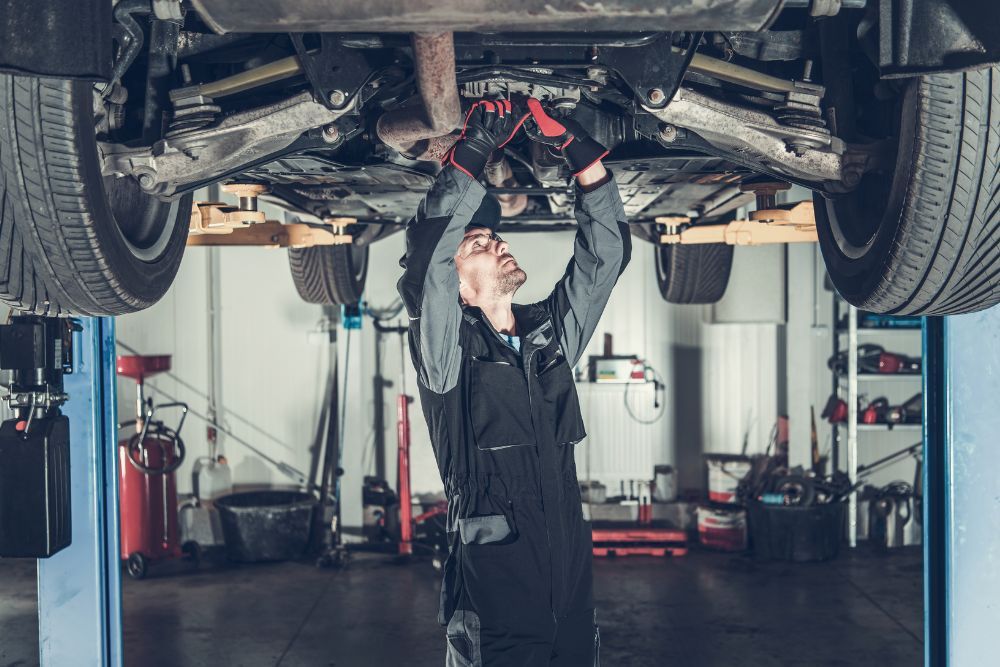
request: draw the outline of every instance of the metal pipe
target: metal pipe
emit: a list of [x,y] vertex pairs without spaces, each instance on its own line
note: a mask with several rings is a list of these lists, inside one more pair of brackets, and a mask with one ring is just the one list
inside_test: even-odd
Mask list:
[[[518,183],[514,176],[510,164],[500,151],[499,159],[495,161],[491,160],[487,162],[485,172],[488,182],[495,187],[516,187]],[[513,217],[518,215],[526,209],[528,201],[527,194],[494,194],[500,204],[501,212],[501,217]]]
[[428,125],[434,132],[436,136],[448,133],[462,125],[461,108],[456,80],[456,59],[453,36],[451,32],[427,34],[414,33],[412,38],[417,84],[427,116]]
[[247,90],[297,75],[303,72],[298,56],[289,56],[255,68],[215,81],[199,85],[199,91],[202,95],[215,99]]
[[421,161],[442,162],[450,149],[458,139],[459,133],[456,131],[450,134],[410,142],[409,138],[413,134],[406,134],[410,126],[403,124],[398,126],[391,123],[388,129],[382,127],[381,122],[385,116],[384,114],[376,125],[376,133],[382,141],[408,158]]
[[376,134],[382,142],[396,150],[413,158],[425,160],[441,159],[454,142],[454,138],[448,141],[448,135],[461,125],[461,108],[457,85],[453,33],[413,34],[412,39],[416,80],[422,104],[406,106],[383,114],[376,123]]
[[848,538],[849,546],[854,549],[857,545],[858,529],[857,511],[858,501],[858,495],[856,487],[858,476],[858,326],[858,309],[852,305],[848,312],[848,399],[847,473],[852,487],[852,491],[848,499]]
[[689,66],[691,71],[723,80],[728,82],[760,89],[765,91],[787,93],[795,90],[794,82],[761,73],[755,70],[730,63],[726,61],[701,54],[695,53]]

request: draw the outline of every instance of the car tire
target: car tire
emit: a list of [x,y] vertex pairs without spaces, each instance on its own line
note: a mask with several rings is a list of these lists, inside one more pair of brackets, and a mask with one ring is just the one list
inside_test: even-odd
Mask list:
[[733,245],[713,243],[688,245],[670,244],[654,246],[656,274],[660,293],[665,301],[678,304],[710,304],[719,301],[726,291],[733,261]]
[[864,175],[858,188],[849,194],[831,199],[815,196],[819,242],[834,286],[847,301],[869,312],[905,315],[951,315],[982,310],[1000,302],[1000,67],[919,77],[910,81],[898,105],[898,150],[892,173],[876,172]]
[[345,244],[343,245],[321,246],[289,249],[289,263],[293,280],[300,297],[308,303],[326,305],[357,304],[362,296],[367,276],[369,245]]
[[0,75],[0,264],[0,298],[18,310],[49,315],[115,316],[142,310],[160,299],[172,283],[184,252],[192,198],[190,194],[165,203],[143,192],[132,177],[102,177],[95,130],[94,85],[88,82]]

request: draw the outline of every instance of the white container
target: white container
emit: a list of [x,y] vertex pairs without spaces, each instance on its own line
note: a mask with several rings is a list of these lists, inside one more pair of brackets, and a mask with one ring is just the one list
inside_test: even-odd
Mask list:
[[199,501],[211,501],[223,495],[227,495],[233,492],[232,473],[224,459],[215,460],[205,456],[196,460],[192,472],[192,487],[195,498]]
[[676,472],[672,465],[657,465],[654,469],[654,477],[653,500],[657,502],[674,502],[677,497],[677,481]]
[[585,480],[580,483],[581,495],[583,503],[595,503],[600,504],[606,502],[606,489],[605,485],[598,481]]
[[708,469],[708,490],[709,500],[716,503],[737,504],[737,490],[739,483],[751,470],[751,460],[747,457],[729,454],[707,454],[705,458]]

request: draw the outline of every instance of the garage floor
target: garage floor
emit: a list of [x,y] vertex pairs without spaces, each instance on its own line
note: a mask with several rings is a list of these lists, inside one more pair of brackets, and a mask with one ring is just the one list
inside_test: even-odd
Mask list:
[[[758,564],[747,558],[697,551],[676,560],[639,559],[596,562],[595,579],[602,630],[602,662],[612,667],[676,666],[833,667],[863,665],[910,667],[922,664],[922,575],[920,550],[910,548],[885,556],[861,550],[831,563],[814,565]],[[435,621],[437,580],[428,562],[399,567],[372,556],[358,556],[345,571],[319,571],[306,562],[234,567],[209,561],[196,573],[181,572],[168,576],[164,568],[144,582],[125,581],[125,665],[146,667],[255,666],[310,667],[443,666],[443,636]],[[0,667],[37,665],[37,632],[34,561],[0,561]]]

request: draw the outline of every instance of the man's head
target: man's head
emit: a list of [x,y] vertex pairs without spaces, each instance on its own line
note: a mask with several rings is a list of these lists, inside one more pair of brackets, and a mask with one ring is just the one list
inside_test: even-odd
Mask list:
[[482,302],[500,299],[510,299],[516,291],[526,280],[526,273],[518,265],[509,251],[509,246],[491,228],[469,226],[455,256],[455,260],[460,282],[460,294],[464,304],[477,305]]

